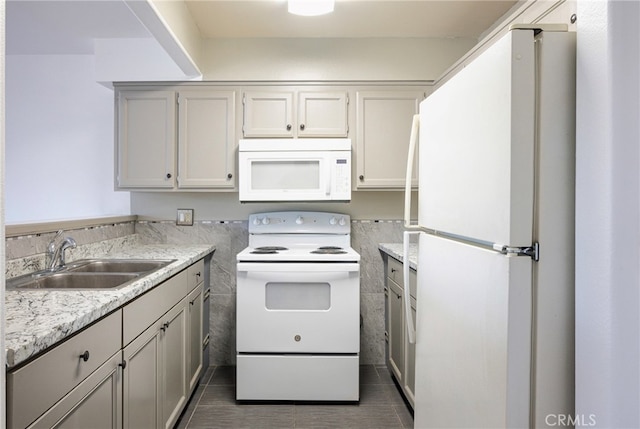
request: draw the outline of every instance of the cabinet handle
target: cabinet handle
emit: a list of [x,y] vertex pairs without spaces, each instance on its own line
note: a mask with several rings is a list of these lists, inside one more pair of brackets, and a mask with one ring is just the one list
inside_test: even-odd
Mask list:
[[127,364],[126,360],[123,360],[122,362],[117,365],[119,366],[124,370],[126,368]]
[[167,322],[163,323],[163,324],[161,328],[161,329],[164,333],[165,331],[170,325],[170,323]]
[[289,131],[292,129],[292,125],[291,124],[287,124],[286,128],[288,132]]
[[195,275],[197,276],[195,277],[200,277],[201,276],[201,272],[197,272]]
[[86,362],[89,360],[90,355],[89,351],[85,351],[84,353],[79,356],[79,358]]
[[230,179],[234,176],[230,173],[227,174],[227,179]]
[[304,124],[300,124],[300,130],[304,130],[305,129],[305,125]]
[[391,272],[394,273],[397,271],[395,268],[391,268]]
[[363,181],[364,179],[364,175],[360,175],[359,178],[360,181]]
[[190,306],[191,305],[195,305],[194,304],[196,300],[195,299],[191,301],[189,301]]
[[167,179],[170,179],[172,177],[171,173],[167,173],[166,176]]

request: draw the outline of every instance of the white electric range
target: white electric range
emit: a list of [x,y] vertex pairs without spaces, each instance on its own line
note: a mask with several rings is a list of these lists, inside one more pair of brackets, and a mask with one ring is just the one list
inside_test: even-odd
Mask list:
[[253,214],[249,218],[249,246],[237,255],[237,305],[236,310],[237,382],[236,400],[359,401],[359,396],[360,296],[359,267],[360,255],[350,247],[350,216],[336,213],[291,211]]

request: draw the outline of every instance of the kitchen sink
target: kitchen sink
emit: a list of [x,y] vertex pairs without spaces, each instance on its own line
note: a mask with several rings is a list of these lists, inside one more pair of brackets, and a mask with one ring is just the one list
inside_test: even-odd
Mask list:
[[135,260],[125,259],[121,260],[117,259],[106,259],[104,260],[82,260],[71,263],[67,266],[66,271],[70,272],[111,273],[142,273],[155,270],[163,267],[176,260]]
[[7,289],[32,290],[88,290],[113,289],[122,287],[137,279],[145,276],[175,261],[171,260],[118,259],[88,259],[73,262],[56,271],[41,271],[7,280],[6,285]]
[[74,289],[78,290],[85,289],[111,289],[123,286],[130,281],[139,278],[140,274],[130,273],[99,273],[101,274],[85,273],[60,272],[33,278],[32,280],[15,287],[21,289]]

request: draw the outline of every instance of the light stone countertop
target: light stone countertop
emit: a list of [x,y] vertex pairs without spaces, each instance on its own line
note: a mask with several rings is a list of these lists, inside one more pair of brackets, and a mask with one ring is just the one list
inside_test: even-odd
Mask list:
[[10,368],[19,364],[113,311],[214,251],[216,246],[204,245],[140,245],[123,248],[100,255],[96,254],[93,258],[176,259],[176,261],[124,287],[113,290],[19,290],[7,289],[5,295],[5,315],[6,321],[5,342],[7,367]]
[[[403,263],[404,248],[403,250],[403,243],[380,243],[378,248],[385,253]],[[411,269],[417,270],[418,266],[418,243],[409,243],[409,265]]]

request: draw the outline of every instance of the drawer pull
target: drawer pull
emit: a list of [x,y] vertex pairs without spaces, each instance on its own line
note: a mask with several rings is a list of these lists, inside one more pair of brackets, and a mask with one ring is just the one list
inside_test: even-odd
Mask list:
[[126,368],[127,364],[126,360],[123,360],[122,362],[117,365],[119,366],[124,370]]
[[86,362],[89,360],[90,355],[89,351],[85,351],[84,353],[79,356],[79,358]]

